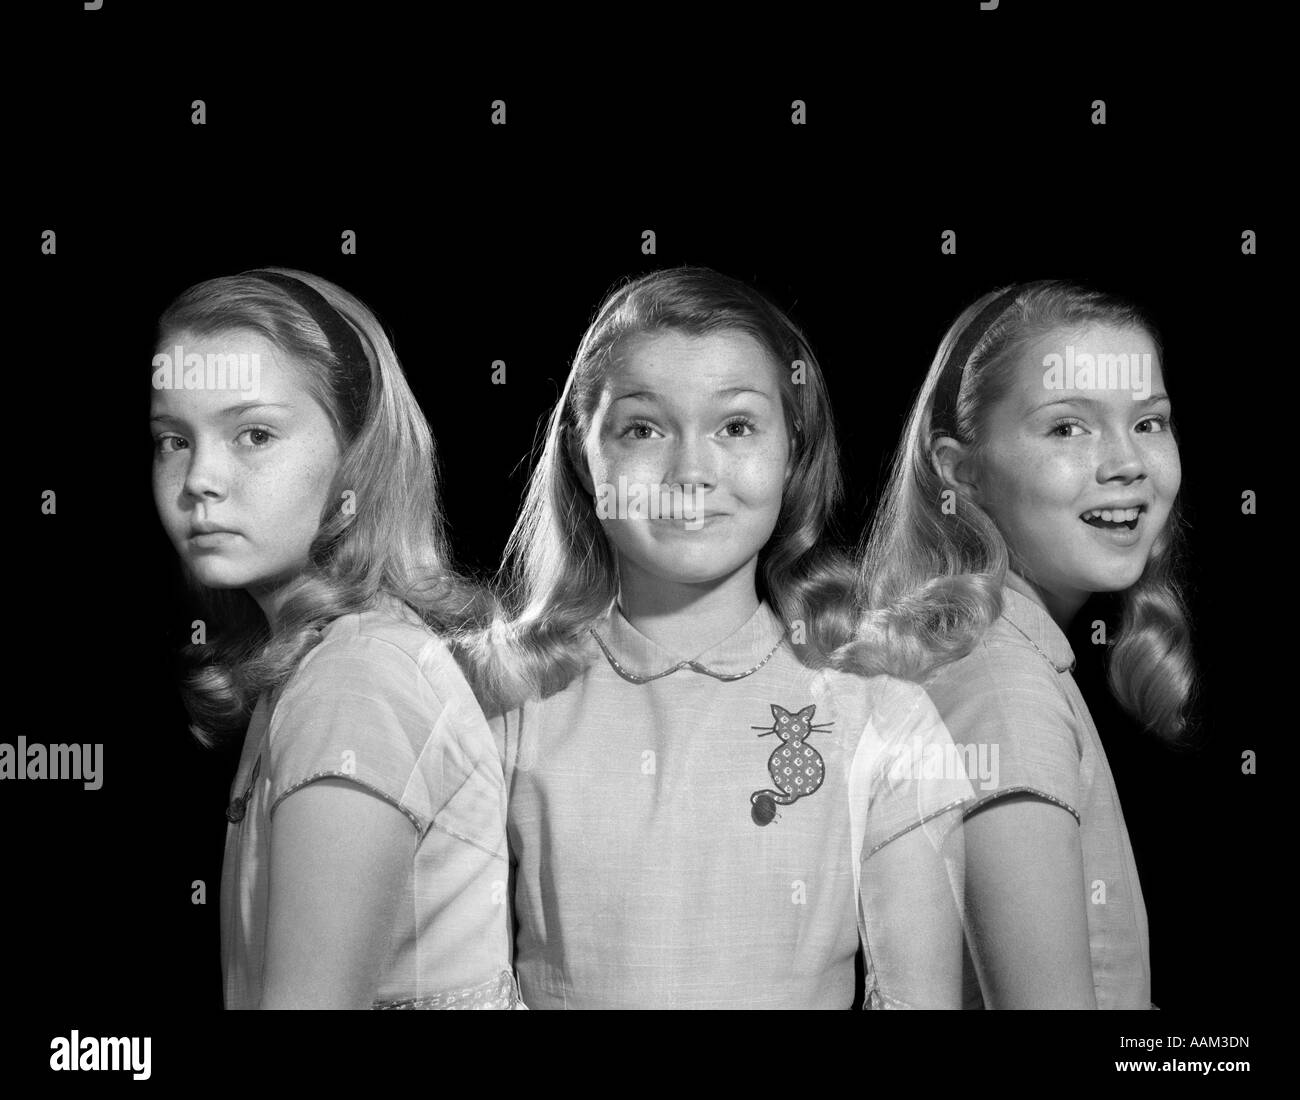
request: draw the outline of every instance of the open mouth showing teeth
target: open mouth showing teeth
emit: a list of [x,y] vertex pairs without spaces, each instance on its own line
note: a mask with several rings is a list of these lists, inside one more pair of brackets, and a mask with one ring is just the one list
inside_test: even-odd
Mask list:
[[1136,528],[1139,516],[1145,510],[1145,506],[1139,506],[1134,508],[1120,509],[1094,509],[1082,514],[1081,519],[1085,522],[1098,528],[1115,530],[1121,528],[1125,528],[1131,531]]

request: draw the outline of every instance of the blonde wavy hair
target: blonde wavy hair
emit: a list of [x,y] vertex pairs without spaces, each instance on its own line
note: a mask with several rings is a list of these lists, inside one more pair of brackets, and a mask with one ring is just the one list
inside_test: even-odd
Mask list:
[[[853,637],[852,597],[855,574],[850,558],[825,543],[828,521],[842,494],[837,441],[828,393],[818,361],[804,335],[786,314],[745,283],[704,267],[682,266],[628,280],[609,294],[582,338],[562,393],[546,424],[544,440],[498,579],[504,615],[489,629],[462,641],[476,671],[473,678],[480,697],[506,709],[529,697],[559,690],[582,670],[588,631],[614,605],[619,589],[616,558],[599,523],[592,495],[584,489],[574,459],[582,452],[607,373],[627,340],[669,331],[695,336],[725,331],[743,332],[755,339],[781,368],[781,398],[787,426],[794,440],[792,474],[787,483],[774,533],[760,552],[757,573],[759,594],[785,623],[803,622],[807,644],[795,647],[801,659],[812,665]],[[802,384],[788,370],[798,359],[805,364]]]
[[[243,330],[261,335],[299,366],[304,385],[326,413],[343,445],[340,465],[309,554],[309,565],[286,589],[273,631],[253,598],[242,589],[216,589],[201,585],[183,565],[186,581],[202,608],[210,631],[207,644],[186,646],[181,653],[181,691],[196,738],[208,745],[245,729],[259,695],[282,684],[321,638],[324,628],[341,616],[372,608],[385,593],[407,603],[436,632],[448,634],[491,620],[489,595],[451,569],[439,494],[435,446],[428,423],[411,391],[391,343],[375,314],[355,297],[323,278],[287,268],[260,269],[303,282],[321,294],[358,335],[367,364],[350,365],[336,356],[319,324],[287,291],[253,273],[214,278],[190,287],[169,305],[159,320],[157,347],[183,331],[202,337]],[[352,511],[341,508],[344,490],[352,490]]]
[[[888,672],[918,681],[969,652],[1001,612],[1003,583],[1010,563],[1008,545],[988,513],[959,495],[955,514],[941,514],[939,503],[944,487],[932,463],[933,446],[939,435],[954,435],[978,453],[987,411],[1006,391],[1020,352],[1028,343],[1056,329],[1098,324],[1143,330],[1152,337],[1163,361],[1160,337],[1151,321],[1134,305],[1115,297],[1060,281],[1039,281],[989,292],[963,311],[943,338],[912,409],[884,493],[863,548],[856,606],[858,638],[833,656],[835,665],[865,673]],[[1139,580],[1119,596],[1119,627],[1108,647],[1107,678],[1119,705],[1145,727],[1172,742],[1185,731],[1195,680],[1188,620],[1180,579],[1186,536],[1177,499]],[[1002,295],[1012,296],[971,350],[950,414],[936,413],[936,401],[955,380],[944,376],[944,365],[974,319]]]

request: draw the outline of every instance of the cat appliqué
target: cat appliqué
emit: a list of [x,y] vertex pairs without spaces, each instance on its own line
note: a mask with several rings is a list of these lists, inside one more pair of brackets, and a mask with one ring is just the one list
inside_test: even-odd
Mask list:
[[825,779],[825,763],[819,752],[807,743],[812,732],[829,728],[833,723],[815,725],[811,722],[817,706],[809,705],[796,712],[792,712],[776,704],[770,704],[774,720],[772,727],[751,726],[762,731],[758,736],[777,735],[782,743],[771,754],[768,761],[768,770],[776,789],[763,789],[751,793],[751,815],[756,825],[765,826],[774,819],[778,806],[787,806],[816,792]]

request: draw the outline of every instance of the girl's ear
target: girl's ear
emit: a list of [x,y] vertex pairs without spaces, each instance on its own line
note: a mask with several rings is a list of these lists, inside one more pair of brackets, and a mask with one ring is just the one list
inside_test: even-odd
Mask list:
[[976,475],[970,449],[967,445],[950,436],[939,436],[932,445],[930,453],[932,468],[944,487],[955,491],[968,499],[978,503],[979,487],[975,479]]
[[576,435],[571,426],[565,426],[564,433],[566,452],[579,481],[587,493],[594,495],[594,486],[584,454],[578,443]]

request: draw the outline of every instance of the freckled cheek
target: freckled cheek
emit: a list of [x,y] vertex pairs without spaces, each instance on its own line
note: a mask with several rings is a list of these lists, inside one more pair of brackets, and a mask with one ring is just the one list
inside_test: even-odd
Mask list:
[[639,453],[635,453],[619,456],[620,460],[610,465],[609,470],[612,480],[616,481],[620,477],[625,477],[630,485],[657,486],[672,477],[672,471],[666,467],[666,459],[647,448]]
[[1018,450],[1004,453],[987,462],[981,474],[986,497],[994,512],[1007,519],[1048,502],[1056,495],[1055,486],[1057,479],[1051,469],[1053,460],[1049,457],[1026,450]]
[[176,509],[176,501],[180,486],[180,478],[164,467],[155,466],[151,480],[153,496],[157,510],[164,519]]
[[156,508],[165,530],[173,541],[182,541],[187,535],[188,519],[181,506],[184,481],[184,471],[178,462],[170,465],[155,468],[153,476],[153,491]]
[[729,468],[725,466],[721,468],[723,484],[727,486],[736,499],[752,507],[779,510],[785,487],[785,455],[775,452],[759,453],[739,459]]
[[617,486],[620,478],[625,478],[628,485],[657,485],[662,477],[661,466],[650,457],[650,451],[630,452],[615,447],[588,453],[588,471],[595,485],[606,485]]
[[1168,445],[1160,447],[1149,459],[1149,473],[1159,492],[1167,501],[1171,501],[1179,490],[1181,483],[1181,461],[1177,446],[1171,440]]
[[1079,448],[1028,446],[1014,452],[1014,470],[1004,494],[1008,499],[1018,498],[1023,501],[1033,501],[1042,506],[1068,504],[1072,506],[1086,489],[1092,474],[1091,458]]
[[[256,509],[264,523],[270,524],[270,531],[293,532],[298,536],[312,537],[319,527],[330,490],[335,467],[329,461],[313,460],[302,465],[285,469],[280,477],[267,470],[258,471],[256,476],[239,487],[240,493],[251,506],[256,498],[259,504]],[[272,486],[271,492],[258,492],[259,488]]]
[[316,465],[310,470],[304,490],[304,494],[311,503],[311,507],[307,509],[312,523],[317,523],[323,510],[329,502],[337,469],[337,460],[325,460]]
[[584,450],[582,458],[586,470],[596,484],[616,484],[619,477],[627,477],[629,484],[639,481],[645,481],[649,475],[648,471],[657,470],[656,461],[657,450],[652,443],[645,441],[635,444],[612,435],[594,435],[592,444]]
[[1042,496],[1046,501],[1059,506],[1068,506],[1073,510],[1087,490],[1090,482],[1095,481],[1092,467],[1087,461],[1058,458],[1041,464],[1039,474],[1042,486]]

